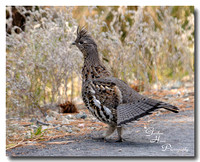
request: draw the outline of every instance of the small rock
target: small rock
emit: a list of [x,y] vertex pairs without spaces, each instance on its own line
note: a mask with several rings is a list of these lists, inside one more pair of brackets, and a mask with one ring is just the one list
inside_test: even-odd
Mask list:
[[188,96],[194,96],[194,92],[188,92]]
[[189,96],[194,96],[194,92],[189,92],[187,93],[186,93],[182,96],[185,98]]
[[72,133],[72,129],[70,127],[67,131],[67,132]]
[[49,121],[53,121],[55,119],[52,117],[47,115],[46,117],[46,121],[49,122]]
[[72,133],[73,131],[71,130],[73,129],[67,126],[68,127],[64,126],[61,126],[63,127],[58,127],[57,130],[60,130],[66,132]]
[[54,127],[59,126],[57,124],[53,123],[52,126]]
[[81,123],[83,124],[78,124],[78,128],[79,127],[83,128],[85,125],[86,124]]
[[122,149],[119,149],[118,152],[122,152]]
[[179,91],[173,96],[176,97],[180,97],[181,96],[181,92]]
[[50,124],[39,120],[37,120],[36,124],[39,125],[44,125],[48,126]]
[[35,122],[38,121],[34,118],[33,118],[29,121],[31,122]]
[[70,124],[69,120],[65,118],[62,119],[62,124]]
[[57,127],[54,129],[58,130],[61,130],[61,127]]
[[186,82],[185,85],[186,88],[194,87],[194,83],[188,82]]
[[29,144],[36,144],[38,142],[34,141],[27,141],[24,143]]
[[20,121],[21,119],[22,118],[15,117],[11,117],[9,119],[11,120],[15,120]]
[[95,127],[90,127],[90,129],[94,130],[98,129]]
[[87,118],[87,116],[88,115],[84,114],[80,117],[83,119]]
[[35,125],[31,125],[30,127],[34,129],[35,129],[39,128]]
[[181,87],[182,86],[182,82],[178,81],[174,83],[171,87],[171,89],[177,89]]
[[80,129],[76,127],[73,127],[72,129],[73,133],[75,131],[76,132],[80,132]]
[[169,90],[171,89],[167,86],[163,86],[162,85],[161,90]]
[[78,119],[82,118],[80,119],[83,119],[87,118],[87,115],[84,113],[80,114],[80,113],[76,115],[76,118]]
[[31,132],[26,132],[25,135],[25,139],[30,139],[32,136]]
[[172,94],[167,94],[169,95],[165,95],[170,98],[170,97],[174,97],[173,96]]
[[24,127],[22,126],[20,126],[16,129],[20,130],[24,130]]
[[60,114],[58,112],[54,111],[48,111],[48,116],[52,117],[56,117]]
[[193,106],[190,105],[188,105],[184,108],[191,108]]
[[173,97],[173,95],[169,94],[165,96],[164,95],[164,99],[168,99]]
[[93,117],[91,117],[91,121],[94,122],[99,122],[99,120],[97,118]]
[[64,117],[68,119],[73,119],[73,115],[69,114]]
[[45,125],[43,126],[42,127],[43,130],[49,128],[49,127]]
[[77,114],[76,117],[78,119],[80,119],[81,115],[79,114]]
[[[56,121],[57,120],[61,121],[66,119],[65,117],[61,115],[57,115],[56,117]],[[68,120],[69,119],[67,119],[67,120]]]
[[191,99],[187,98],[182,101],[187,102]]
[[188,93],[186,93],[182,96],[185,98],[189,96]]

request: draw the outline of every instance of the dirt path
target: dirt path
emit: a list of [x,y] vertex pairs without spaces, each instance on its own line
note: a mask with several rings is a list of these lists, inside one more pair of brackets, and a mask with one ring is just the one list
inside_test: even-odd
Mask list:
[[[194,110],[185,110],[187,111],[182,111],[178,114],[170,113],[161,113],[153,118],[145,118],[140,121],[140,124],[134,123],[132,123],[127,126],[123,136],[126,141],[119,143],[115,142],[116,134],[110,137],[109,141],[98,140],[92,138],[103,133],[94,131],[92,134],[87,134],[83,136],[67,136],[69,137],[55,139],[51,141],[44,142],[42,146],[29,146],[19,147],[9,150],[5,153],[9,156],[61,156],[63,157],[68,156],[72,157],[77,156],[94,156],[92,157],[101,156],[111,156],[113,157],[118,156],[122,157],[149,156],[194,156],[195,152],[194,137]],[[142,121],[145,125],[141,125]]]

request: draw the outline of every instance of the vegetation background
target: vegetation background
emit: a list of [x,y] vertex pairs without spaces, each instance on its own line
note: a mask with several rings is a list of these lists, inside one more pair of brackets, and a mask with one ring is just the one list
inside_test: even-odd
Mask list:
[[[91,7],[41,7],[37,6],[31,7],[14,6],[16,7],[6,6],[6,25],[7,29],[6,42],[6,98],[7,116],[18,116],[22,117],[28,114],[36,114],[46,105],[60,104],[66,101],[73,101],[77,103],[81,102],[81,69],[83,62],[83,57],[79,50],[75,47],[71,46],[76,37],[76,30],[78,25],[85,26],[97,43],[100,55],[105,65],[109,68],[113,75],[125,81],[134,88],[137,84],[139,91],[151,89],[153,87],[161,88],[172,82],[180,83],[185,78],[192,80],[194,73],[194,7],[190,6],[153,7],[149,6],[144,7],[130,6],[113,6],[107,7],[103,6]],[[14,13],[23,17],[19,20],[25,22],[21,25],[14,23]]]

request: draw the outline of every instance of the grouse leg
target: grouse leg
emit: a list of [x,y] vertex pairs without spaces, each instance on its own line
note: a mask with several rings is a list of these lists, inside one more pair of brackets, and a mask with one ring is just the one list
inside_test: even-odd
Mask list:
[[106,137],[110,136],[114,131],[115,131],[116,127],[117,126],[109,125],[108,130],[105,132],[104,133],[102,137],[98,137],[93,139],[102,140],[106,140]]
[[109,127],[105,134],[104,135],[104,139],[109,136],[115,131],[116,127],[117,126],[109,125]]
[[117,126],[118,139],[116,142],[122,142],[123,141],[122,134],[122,127],[120,125],[118,128]]

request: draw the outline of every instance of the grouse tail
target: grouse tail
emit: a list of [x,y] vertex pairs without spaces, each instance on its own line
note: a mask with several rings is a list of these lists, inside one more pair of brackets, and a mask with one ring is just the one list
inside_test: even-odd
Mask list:
[[163,108],[167,110],[171,111],[175,113],[178,113],[179,111],[178,107],[172,105],[164,102],[148,98],[143,98],[141,99],[131,103],[121,104],[117,107],[117,123],[120,127],[120,125],[128,123],[138,119],[144,116],[152,114],[152,112],[158,109]]

